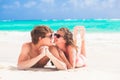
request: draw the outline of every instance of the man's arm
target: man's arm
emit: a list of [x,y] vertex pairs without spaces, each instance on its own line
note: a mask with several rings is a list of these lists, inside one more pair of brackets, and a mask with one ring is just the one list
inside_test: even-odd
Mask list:
[[45,56],[44,54],[46,53],[42,53],[36,57],[32,58],[31,59],[29,55],[30,49],[29,45],[25,44],[22,46],[22,48],[21,53],[19,57],[17,67],[18,65],[18,69],[27,69],[31,67],[36,64],[39,60]]

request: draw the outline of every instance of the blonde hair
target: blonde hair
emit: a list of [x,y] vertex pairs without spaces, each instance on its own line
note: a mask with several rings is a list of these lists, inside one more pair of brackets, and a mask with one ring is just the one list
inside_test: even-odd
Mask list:
[[62,28],[64,27],[61,28],[57,31],[62,31],[64,34],[63,38],[66,40],[66,46],[70,46],[68,45],[75,47],[75,48],[78,52],[77,48],[78,48],[75,43],[74,41],[72,32],[67,28]]

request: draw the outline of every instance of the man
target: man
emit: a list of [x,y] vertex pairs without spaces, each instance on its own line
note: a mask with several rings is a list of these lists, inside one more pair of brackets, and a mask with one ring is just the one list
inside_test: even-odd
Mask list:
[[55,47],[52,47],[52,31],[49,27],[45,26],[36,26],[31,32],[31,34],[32,42],[24,43],[22,46],[21,52],[19,56],[18,63],[18,69],[27,69],[32,67],[33,68],[44,67],[50,59],[52,61],[57,68],[58,69],[67,69],[66,66],[66,65],[63,61],[59,56],[58,51],[53,48]]

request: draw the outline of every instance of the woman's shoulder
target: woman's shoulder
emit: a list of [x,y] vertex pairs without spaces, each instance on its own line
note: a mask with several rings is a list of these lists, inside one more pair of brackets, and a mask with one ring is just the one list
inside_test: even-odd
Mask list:
[[74,49],[74,46],[70,45],[66,47],[68,48],[66,49]]
[[76,50],[75,47],[71,46],[67,46],[67,50],[68,52],[71,51]]

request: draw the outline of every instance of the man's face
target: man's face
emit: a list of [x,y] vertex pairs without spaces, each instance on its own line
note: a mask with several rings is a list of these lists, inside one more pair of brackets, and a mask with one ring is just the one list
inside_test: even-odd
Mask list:
[[42,42],[44,46],[48,46],[53,45],[53,41],[54,37],[53,39],[52,33],[47,33],[43,39],[42,37]]

